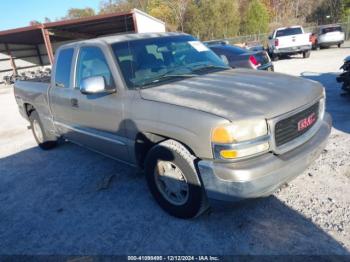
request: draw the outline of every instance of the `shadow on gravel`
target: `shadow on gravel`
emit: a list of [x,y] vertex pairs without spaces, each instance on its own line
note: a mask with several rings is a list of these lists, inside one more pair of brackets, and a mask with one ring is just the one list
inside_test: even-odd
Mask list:
[[312,72],[304,72],[300,75],[305,78],[320,82],[326,89],[326,94],[327,98],[326,103],[326,110],[332,115],[333,119],[333,125],[335,128],[344,132],[350,133],[350,95],[340,95],[344,92],[341,89],[341,84],[337,83],[336,78],[338,74],[336,73],[323,73],[323,74]]
[[[4,158],[0,159],[0,254],[28,254],[85,255],[138,254],[142,255],[177,254],[348,254],[348,251],[329,235],[298,212],[291,209],[274,197],[249,201],[245,203],[215,205],[212,212],[192,220],[180,220],[169,216],[160,209],[149,193],[143,176],[134,169],[74,145],[67,143],[54,150],[44,152],[35,147]],[[106,182],[101,188],[101,180]]]

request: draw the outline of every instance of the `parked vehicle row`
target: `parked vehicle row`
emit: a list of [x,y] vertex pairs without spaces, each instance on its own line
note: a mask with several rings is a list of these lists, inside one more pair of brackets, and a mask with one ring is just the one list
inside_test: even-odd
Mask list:
[[208,46],[228,64],[232,67],[242,67],[266,70],[273,70],[273,65],[268,63],[271,61],[277,61],[280,57],[299,54],[302,54],[303,58],[309,58],[311,53],[311,49],[315,49],[329,47],[333,45],[341,46],[344,42],[345,36],[340,25],[328,25],[319,27],[314,33],[305,33],[302,26],[296,26],[277,28],[268,38],[268,45],[267,47],[268,55],[265,55],[263,45],[259,43],[246,43],[242,44],[242,47],[238,45],[234,46],[230,45],[228,41],[224,40],[217,40],[207,41],[204,43]]
[[274,67],[267,52],[263,50],[261,51],[253,51],[241,48],[236,46],[225,44],[210,44],[207,46],[222,59],[228,65],[233,68],[245,68],[256,69],[261,70],[274,71]]
[[42,149],[50,149],[56,146],[59,139],[63,138],[144,170],[147,183],[150,191],[159,205],[170,214],[182,218],[190,218],[199,215],[209,207],[208,199],[235,201],[266,196],[272,193],[285,183],[302,173],[323,151],[331,129],[331,118],[325,111],[325,90],[320,83],[297,77],[257,70],[233,69],[228,66],[206,46],[190,35],[177,33],[150,34],[109,36],[62,45],[56,52],[51,81],[16,81],[14,93],[21,115],[29,121],[35,140]]

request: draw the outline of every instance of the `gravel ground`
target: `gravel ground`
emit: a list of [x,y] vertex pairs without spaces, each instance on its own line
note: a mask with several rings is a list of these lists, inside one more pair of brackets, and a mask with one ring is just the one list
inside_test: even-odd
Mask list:
[[142,174],[129,167],[69,143],[64,144],[54,150],[45,152],[38,149],[30,131],[26,129],[27,123],[19,116],[11,88],[0,88],[0,254],[58,254],[62,255],[161,254],[263,254],[267,255],[290,254],[349,254],[350,248],[350,163],[350,98],[342,96],[335,78],[344,57],[348,55],[349,49],[345,47],[340,49],[335,48],[313,52],[310,59],[285,59],[275,63],[276,71],[301,76],[321,82],[327,87],[327,109],[334,117],[334,126],[327,148],[313,165],[300,176],[271,197],[234,204],[216,204],[211,212],[193,220],[179,220],[165,214],[156,204],[148,191]]

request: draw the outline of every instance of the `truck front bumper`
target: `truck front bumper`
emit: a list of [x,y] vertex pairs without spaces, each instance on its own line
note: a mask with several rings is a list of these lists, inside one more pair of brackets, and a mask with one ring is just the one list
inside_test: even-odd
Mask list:
[[327,139],[331,131],[332,124],[332,120],[329,114],[325,114],[323,121],[319,130],[313,137],[304,144],[282,155],[276,155],[272,153],[268,153],[255,158],[233,163],[216,162],[209,160],[202,160],[198,162],[199,171],[208,197],[212,199],[228,201],[237,201],[242,199],[253,198],[270,195],[285,183],[293,179],[304,171],[313,161],[319,157],[326,145]]

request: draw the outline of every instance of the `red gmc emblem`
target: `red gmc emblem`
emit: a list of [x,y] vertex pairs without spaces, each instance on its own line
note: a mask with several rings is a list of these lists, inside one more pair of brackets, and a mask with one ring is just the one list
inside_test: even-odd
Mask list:
[[316,115],[317,114],[313,113],[307,117],[303,119],[298,122],[298,131],[301,131],[315,123],[316,119]]

